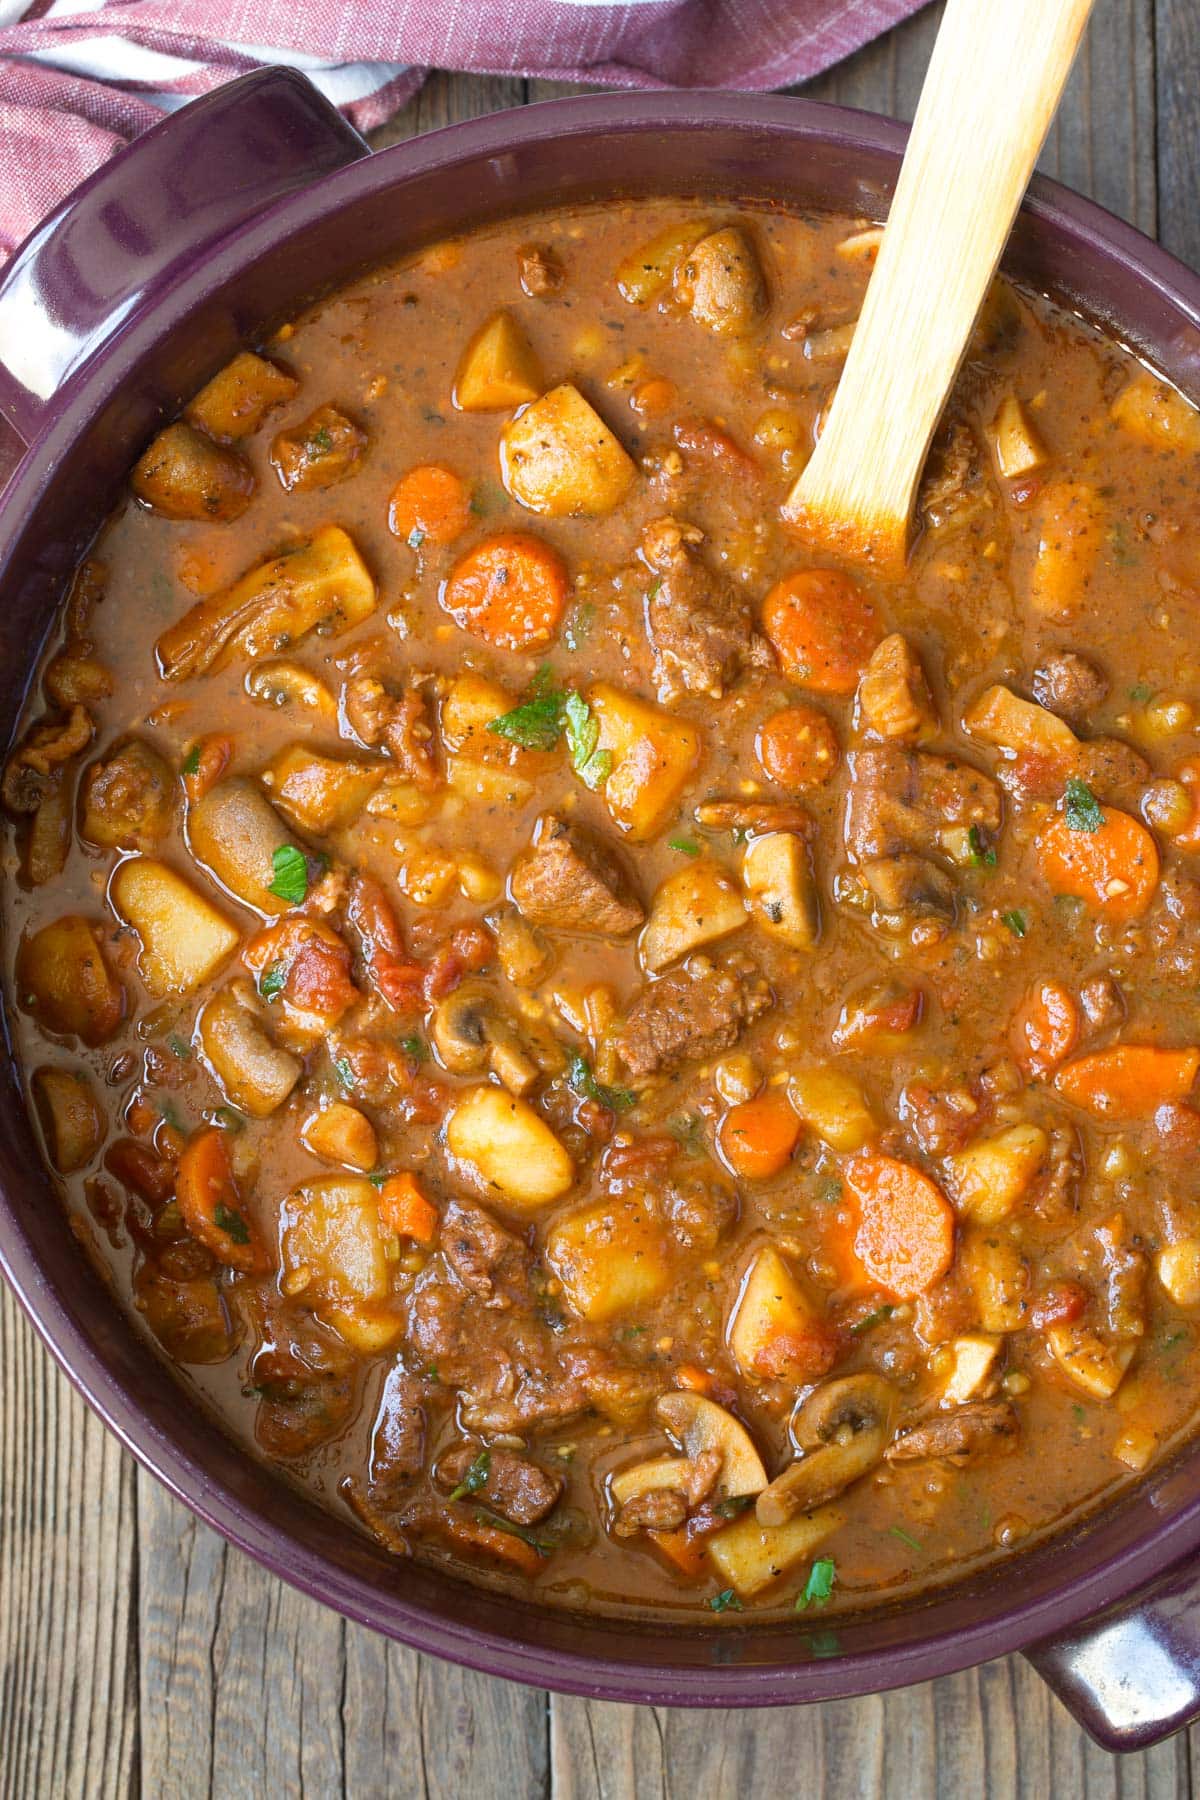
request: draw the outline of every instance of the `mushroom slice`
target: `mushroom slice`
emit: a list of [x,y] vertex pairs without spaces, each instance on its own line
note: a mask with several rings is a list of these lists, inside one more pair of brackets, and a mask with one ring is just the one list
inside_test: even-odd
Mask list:
[[672,1490],[685,1493],[694,1474],[694,1464],[690,1458],[671,1456],[651,1459],[620,1470],[610,1478],[609,1488],[612,1499],[618,1507],[624,1506],[627,1502],[646,1493],[663,1490]]
[[695,1461],[704,1451],[715,1450],[721,1452],[722,1464],[715,1488],[723,1499],[759,1493],[768,1484],[765,1468],[746,1428],[726,1410],[705,1396],[679,1390],[661,1396],[654,1407],[657,1420],[681,1446],[686,1457]]
[[466,982],[439,1003],[434,1013],[431,1028],[431,1040],[442,1065],[454,1073],[476,1073],[488,1066],[509,1092],[521,1097],[535,1083],[540,1073],[539,1065],[524,1051],[517,1030],[489,987],[479,982]]
[[759,1493],[755,1512],[761,1526],[780,1526],[799,1512],[807,1512],[831,1500],[880,1461],[891,1438],[896,1396],[890,1385],[874,1374],[862,1373],[825,1382],[798,1407],[792,1422],[793,1437],[805,1454]]

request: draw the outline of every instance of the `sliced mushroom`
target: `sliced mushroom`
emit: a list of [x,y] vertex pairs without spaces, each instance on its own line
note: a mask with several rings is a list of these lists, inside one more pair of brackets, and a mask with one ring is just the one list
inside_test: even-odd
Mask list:
[[199,1031],[204,1054],[233,1106],[255,1118],[266,1118],[286,1101],[304,1069],[299,1058],[275,1045],[268,1034],[249,982],[234,981],[214,995],[200,1014]]
[[245,686],[250,697],[262,704],[280,708],[293,705],[313,712],[326,722],[336,722],[338,708],[332,693],[322,680],[299,663],[289,659],[279,659],[256,663],[247,676]]
[[756,1494],[766,1486],[767,1478],[763,1463],[746,1428],[725,1409],[706,1397],[685,1390],[661,1395],[655,1406],[656,1419],[680,1445],[686,1457],[694,1461],[709,1451],[719,1451],[723,1460],[715,1488],[722,1498]]
[[488,1067],[511,1093],[519,1097],[527,1092],[541,1074],[539,1064],[524,1051],[517,1029],[491,989],[481,982],[465,982],[439,1004],[433,1015],[431,1039],[440,1061],[452,1073],[476,1073]]
[[751,908],[763,929],[793,949],[812,949],[820,933],[820,912],[809,847],[804,838],[794,832],[776,831],[754,839],[745,851],[742,869],[743,888]]
[[799,1512],[807,1512],[829,1501],[881,1461],[890,1440],[896,1397],[893,1387],[879,1377],[866,1372],[825,1382],[801,1404],[793,1418],[792,1431],[796,1443],[805,1453],[759,1494],[755,1513],[761,1526],[780,1526]]

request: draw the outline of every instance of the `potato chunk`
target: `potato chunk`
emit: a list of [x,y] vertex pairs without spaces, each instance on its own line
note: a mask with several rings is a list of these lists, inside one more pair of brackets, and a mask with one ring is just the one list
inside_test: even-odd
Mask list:
[[1046,1338],[1052,1355],[1062,1371],[1077,1387],[1094,1398],[1108,1399],[1116,1392],[1133,1358],[1136,1346],[1131,1342],[1111,1344],[1105,1342],[1084,1326],[1059,1321],[1047,1327]]
[[155,650],[162,679],[181,680],[220,666],[238,652],[253,661],[291,646],[318,625],[331,637],[361,621],[374,609],[376,586],[350,536],[340,527],[329,524],[316,532],[309,542],[256,566],[225,591],[202,599],[160,636]]
[[1072,615],[1084,602],[1104,542],[1108,516],[1106,504],[1094,487],[1082,482],[1062,481],[1050,484],[1042,491],[1037,507],[1038,539],[1034,562],[1029,576],[1029,600],[1035,612],[1060,619]]
[[282,851],[301,856],[305,854],[268,801],[247,778],[236,777],[220,782],[188,809],[188,840],[194,856],[231,894],[263,915],[277,916],[287,912],[294,901],[270,889],[278,883],[277,865]]
[[302,1141],[312,1154],[327,1162],[338,1163],[365,1172],[374,1168],[379,1158],[378,1140],[372,1123],[361,1110],[343,1101],[337,1101],[311,1115],[302,1129]]
[[1128,434],[1147,447],[1162,451],[1190,454],[1200,451],[1200,412],[1175,390],[1145,370],[1134,375],[1110,406],[1110,417]]
[[124,1013],[124,989],[106,966],[95,927],[82,916],[69,914],[42,927],[21,943],[17,960],[17,981],[22,1003],[31,1009],[41,1026],[52,1032],[79,1037],[85,1044],[96,1046],[113,1035]]
[[536,399],[545,389],[537,359],[527,338],[510,313],[502,309],[493,314],[477,331],[464,350],[454,382],[453,403],[464,412],[478,412],[508,410]]
[[972,703],[963,716],[963,727],[972,735],[1002,750],[1011,758],[1035,758],[1061,767],[1064,773],[1072,767],[1080,747],[1079,740],[1067,722],[1049,709],[1019,696],[1003,685],[997,684],[988,688]]
[[482,1183],[497,1190],[508,1204],[519,1209],[535,1209],[563,1196],[572,1185],[575,1170],[569,1154],[541,1116],[524,1101],[497,1087],[483,1086],[471,1090],[456,1106],[447,1124],[446,1139],[450,1154]]
[[116,913],[136,932],[141,944],[138,966],[147,990],[156,997],[190,993],[203,984],[236,948],[240,936],[233,926],[208,900],[166,864],[141,855],[123,862],[113,876],[109,892]]
[[1159,1281],[1175,1303],[1183,1307],[1194,1307],[1200,1305],[1200,1239],[1186,1238],[1162,1247],[1155,1255],[1154,1264]]
[[767,933],[793,949],[807,950],[814,947],[820,934],[820,910],[808,844],[801,836],[790,832],[773,832],[754,839],[747,847],[743,858],[742,878],[746,896],[756,920]]
[[802,1348],[814,1337],[815,1314],[794,1275],[774,1245],[765,1244],[757,1251],[747,1271],[729,1321],[727,1336],[730,1353],[747,1380],[758,1382],[771,1377],[786,1378],[792,1357],[802,1355]]
[[601,516],[613,510],[625,496],[636,474],[635,465],[608,427],[574,385],[564,383],[535,400],[504,428],[501,440],[501,472],[506,489],[514,499],[536,513],[546,516]]
[[219,445],[186,423],[178,422],[161,431],[134,466],[130,479],[134,494],[147,507],[169,519],[226,522],[241,516],[257,488],[253,472],[238,454]]
[[1042,467],[1048,459],[1046,448],[1032,424],[1022,403],[1016,395],[1010,393],[1002,400],[992,427],[992,445],[999,473],[1005,480],[1016,480]]
[[943,1403],[964,1404],[978,1394],[990,1377],[998,1356],[1001,1339],[982,1333],[972,1333],[956,1338],[950,1346],[954,1359],[950,1375],[943,1391]]
[[717,864],[704,859],[681,869],[661,884],[655,895],[650,916],[639,938],[639,956],[644,970],[655,974],[697,948],[727,936],[747,924],[747,912],[735,881]]
[[693,726],[608,684],[597,684],[588,694],[589,705],[601,729],[597,748],[612,755],[613,768],[603,787],[603,797],[615,824],[635,841],[652,837],[671,817],[700,758],[700,736]]
[[237,355],[204,386],[184,410],[189,422],[219,442],[230,444],[256,433],[270,412],[294,396],[299,385],[295,378],[266,359],[251,352],[242,352]]
[[668,1239],[640,1195],[630,1195],[598,1202],[557,1222],[545,1244],[547,1260],[562,1284],[571,1309],[587,1320],[602,1323],[636,1307],[647,1305],[666,1294],[671,1280]]
[[1047,1133],[1033,1124],[1018,1124],[990,1137],[977,1140],[946,1159],[953,1196],[958,1212],[986,1226],[1008,1217],[1044,1163],[1048,1149]]
[[615,272],[616,283],[623,298],[632,305],[645,306],[662,294],[671,282],[676,266],[687,253],[707,232],[707,223],[692,220],[665,228],[653,238],[628,255],[618,266]]
[[254,1118],[266,1118],[286,1101],[304,1070],[300,1058],[274,1045],[248,983],[230,984],[214,996],[201,1011],[198,1022],[201,1045],[206,1058],[232,1106]]
[[725,227],[704,237],[683,256],[674,269],[673,284],[675,297],[697,322],[717,336],[743,337],[754,329],[766,307],[766,286],[757,253],[745,232],[737,226]]
[[809,1514],[800,1514],[777,1526],[761,1526],[752,1510],[707,1541],[707,1551],[721,1578],[745,1598],[758,1593],[811,1557],[818,1545],[842,1524],[846,1515],[832,1507],[823,1507]]
[[177,792],[176,777],[162,756],[144,741],[134,738],[102,761],[91,765],[84,776],[82,833],[88,840],[104,847],[148,851],[154,849],[170,828]]
[[394,1342],[403,1330],[403,1318],[388,1306],[391,1290],[390,1269],[375,1187],[363,1176],[326,1176],[305,1183],[290,1193],[281,1210],[281,1259],[284,1272],[282,1287],[289,1296],[302,1298],[327,1323],[364,1354],[378,1353]]
[[97,1152],[104,1135],[103,1117],[85,1071],[46,1066],[35,1072],[32,1085],[35,1102],[52,1165],[61,1175],[83,1168]]
[[347,827],[357,818],[388,771],[382,762],[344,760],[325,757],[298,742],[278,751],[265,767],[260,778],[277,805],[301,828],[321,835]]
[[858,1083],[846,1072],[831,1063],[800,1070],[792,1076],[789,1086],[789,1099],[800,1120],[835,1150],[846,1152],[861,1149],[879,1136],[879,1127],[869,1108]]

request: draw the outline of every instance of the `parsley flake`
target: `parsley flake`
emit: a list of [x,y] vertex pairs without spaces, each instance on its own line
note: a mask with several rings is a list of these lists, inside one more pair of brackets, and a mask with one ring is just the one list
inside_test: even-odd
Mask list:
[[546,665],[538,674],[519,706],[489,722],[486,730],[526,749],[551,750],[556,747],[563,729],[563,693],[554,687],[552,671]]
[[241,1214],[218,1203],[214,1210],[214,1222],[218,1229],[224,1232],[234,1244],[245,1246],[250,1242],[249,1228]]
[[400,1048],[411,1061],[419,1065],[428,1060],[429,1053],[428,1048],[422,1037],[414,1033],[405,1037],[400,1040]]
[[485,1486],[490,1469],[490,1449],[484,1448],[473,1460],[462,1479],[451,1492],[449,1498],[454,1501],[476,1493]]
[[307,441],[306,448],[311,458],[316,459],[328,454],[333,450],[333,440],[329,430],[324,426],[320,426]]
[[972,866],[994,867],[997,862],[997,850],[989,843],[978,825],[972,825],[968,831],[969,861]]
[[425,541],[426,533],[418,526],[413,526],[408,535],[406,541],[409,548],[415,551],[419,550]]
[[193,776],[199,774],[201,757],[201,748],[198,742],[189,751],[182,765],[182,773],[186,776]]
[[1028,925],[1024,913],[1018,909],[1010,909],[1001,914],[1002,922],[1017,938],[1022,939],[1027,935]]
[[262,998],[269,1001],[278,995],[286,984],[287,972],[282,962],[277,962],[266,967],[261,973],[258,984],[259,993]]
[[826,1557],[813,1561],[804,1589],[795,1601],[795,1611],[805,1611],[812,1607],[820,1609],[827,1605],[831,1597],[836,1577],[836,1565],[832,1558]]
[[277,847],[272,854],[273,879],[268,888],[270,893],[292,905],[299,905],[305,900],[308,889],[308,871],[306,859],[301,851],[294,845],[285,844]]
[[611,750],[598,748],[600,728],[585,699],[575,690],[566,695],[562,709],[563,724],[574,771],[589,789],[595,790],[602,786],[612,772],[613,760]]
[[892,1317],[896,1308],[890,1304],[883,1304],[851,1326],[850,1331],[852,1335],[860,1335],[872,1330]]
[[708,1604],[710,1609],[718,1614],[728,1611],[743,1611],[743,1603],[731,1587],[710,1598]]
[[1089,833],[1097,832],[1105,824],[1104,815],[1092,791],[1086,782],[1076,777],[1069,777],[1065,784],[1064,808],[1067,825],[1071,830]]
[[682,837],[668,838],[668,847],[691,858],[699,857],[700,853],[700,846],[693,840]]
[[568,1072],[568,1083],[574,1092],[582,1098],[593,1101],[613,1112],[625,1111],[637,1104],[637,1095],[631,1089],[605,1086],[597,1081],[586,1060],[581,1056],[575,1056],[571,1061]]
[[891,1535],[895,1536],[911,1549],[919,1554],[923,1551],[923,1545],[897,1524],[889,1528]]
[[333,1065],[338,1080],[342,1087],[348,1091],[353,1089],[355,1080],[353,1068],[348,1059],[341,1057],[334,1059]]

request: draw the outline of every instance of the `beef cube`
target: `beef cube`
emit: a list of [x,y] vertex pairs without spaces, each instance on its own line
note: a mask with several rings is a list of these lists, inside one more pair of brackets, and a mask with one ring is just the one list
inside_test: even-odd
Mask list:
[[548,813],[538,821],[533,846],[515,863],[510,880],[511,895],[528,923],[551,930],[589,935],[622,936],[643,924],[645,913],[630,880],[615,854],[603,843],[579,827]]
[[719,1053],[735,1044],[743,1026],[759,1016],[771,1003],[771,990],[753,964],[717,968],[700,958],[693,958],[684,968],[673,970],[642,990],[616,1036],[616,1046],[631,1076],[637,1080],[692,1060]]
[[646,603],[647,631],[654,655],[656,688],[660,701],[668,705],[685,693],[701,693],[719,699],[744,666],[770,667],[772,660],[769,644],[754,630],[749,602],[705,565],[698,552],[704,534],[694,527],[666,517],[646,527],[640,553],[654,575]]
[[557,1505],[565,1485],[561,1475],[549,1473],[530,1460],[506,1448],[493,1446],[485,1451],[476,1443],[464,1442],[452,1447],[438,1460],[435,1479],[444,1491],[451,1492],[465,1481],[473,1467],[478,1471],[469,1492],[494,1511],[514,1524],[531,1525],[541,1520]]

